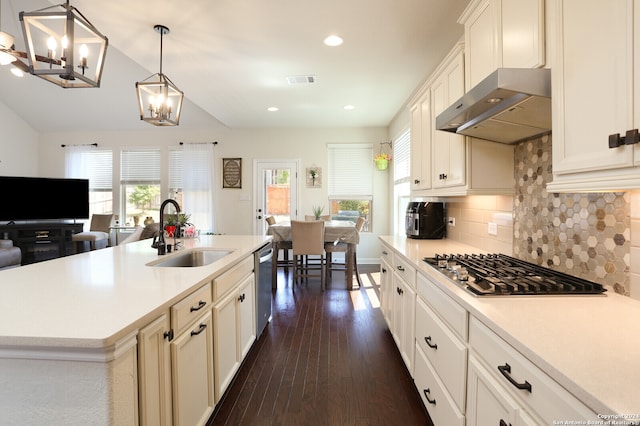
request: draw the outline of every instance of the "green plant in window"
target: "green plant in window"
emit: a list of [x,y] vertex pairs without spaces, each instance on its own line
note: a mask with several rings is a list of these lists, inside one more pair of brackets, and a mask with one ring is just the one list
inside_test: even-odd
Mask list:
[[314,215],[316,219],[320,219],[324,210],[324,206],[313,206],[312,209],[313,215]]

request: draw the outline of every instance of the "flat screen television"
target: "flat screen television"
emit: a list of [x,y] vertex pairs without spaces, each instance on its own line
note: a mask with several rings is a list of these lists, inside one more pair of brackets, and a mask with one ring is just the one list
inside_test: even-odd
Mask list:
[[9,221],[83,219],[89,219],[89,179],[73,179],[0,176],[0,196],[3,200],[0,204],[0,221]]

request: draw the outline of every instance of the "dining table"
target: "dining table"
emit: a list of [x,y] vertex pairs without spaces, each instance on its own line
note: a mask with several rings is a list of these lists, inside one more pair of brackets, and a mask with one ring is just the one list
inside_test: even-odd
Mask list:
[[[345,243],[347,246],[347,251],[345,255],[346,273],[346,283],[348,291],[353,289],[353,278],[355,254],[356,247],[359,242],[359,233],[355,226],[355,222],[340,220],[325,220],[324,239],[326,243]],[[281,249],[286,249],[291,248],[292,241],[291,222],[280,222],[269,226],[267,230],[267,235],[273,236],[274,256],[277,256]],[[277,262],[275,258],[272,263],[272,285],[275,289],[277,281]]]

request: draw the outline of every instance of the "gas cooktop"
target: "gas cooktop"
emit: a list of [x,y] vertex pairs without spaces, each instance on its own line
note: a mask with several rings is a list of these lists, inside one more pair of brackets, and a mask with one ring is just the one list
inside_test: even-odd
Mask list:
[[532,295],[586,295],[603,294],[607,290],[600,284],[576,277],[502,254],[436,254],[435,257],[427,257],[422,260],[432,266],[445,275],[465,288],[474,295],[483,296]]

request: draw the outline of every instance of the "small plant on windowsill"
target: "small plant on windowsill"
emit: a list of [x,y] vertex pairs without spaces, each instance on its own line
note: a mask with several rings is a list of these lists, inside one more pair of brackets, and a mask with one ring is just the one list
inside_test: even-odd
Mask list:
[[322,206],[313,206],[312,209],[313,214],[316,219],[316,220],[320,220],[321,217],[324,210],[324,207]]

